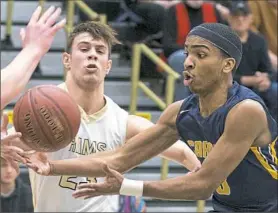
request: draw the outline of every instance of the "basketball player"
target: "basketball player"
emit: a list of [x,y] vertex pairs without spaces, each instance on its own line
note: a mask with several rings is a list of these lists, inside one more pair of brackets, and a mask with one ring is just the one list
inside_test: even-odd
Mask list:
[[[114,150],[124,145],[125,141],[147,128],[153,125],[151,122],[141,117],[130,115],[108,97],[104,95],[104,79],[111,69],[112,61],[110,58],[112,45],[120,42],[115,37],[115,33],[109,26],[96,22],[88,22],[77,25],[70,34],[68,42],[67,51],[63,55],[63,63],[67,73],[65,83],[58,86],[67,91],[79,106],[81,114],[81,123],[79,131],[74,141],[65,148],[58,151],[46,154],[47,158],[52,160],[73,159],[86,155],[102,152],[108,150]],[[116,211],[113,202],[116,200],[109,196],[101,196],[87,200],[77,200],[72,197],[72,194],[80,183],[92,183],[98,180],[93,176],[69,176],[65,175],[53,177],[44,177],[30,170],[30,179],[34,200],[34,210],[40,212],[62,212],[66,211],[83,212],[111,212]],[[182,142],[178,141],[161,155],[167,158],[176,161],[184,165],[190,170],[200,166],[200,163],[195,154]],[[142,155],[139,151],[136,155]]]
[[[40,6],[34,11],[26,28],[21,30],[21,36],[25,37],[22,50],[9,65],[1,70],[1,110],[3,110],[10,101],[20,94],[24,89],[40,60],[49,49],[57,31],[63,28],[65,24],[65,19],[55,24],[61,12],[60,8],[55,9],[53,6],[46,10],[44,14],[40,17],[42,8]],[[4,114],[2,119],[2,112],[1,115],[1,157],[11,160],[12,159],[25,162],[25,159],[20,156],[23,152],[23,150],[17,147],[10,145],[21,136],[21,133],[16,132],[9,135],[7,133],[8,117]]]
[[48,175],[60,175],[64,174],[75,175],[102,176],[106,173],[108,177],[104,183],[92,183],[81,186],[74,196],[78,197],[82,196],[89,197],[111,194],[138,195],[172,200],[179,199],[199,200],[208,199],[213,193],[213,207],[215,211],[237,211],[241,212],[250,211],[273,211],[277,212],[277,125],[260,97],[247,88],[233,81],[233,73],[237,68],[242,58],[242,46],[239,38],[228,26],[214,23],[206,23],[193,28],[185,41],[185,50],[187,57],[184,62],[184,83],[188,85],[193,94],[186,99],[172,104],[164,111],[156,125],[130,139],[123,147],[114,152],[110,152],[108,156],[98,157],[107,163],[110,168],[123,172],[154,156],[169,147],[180,137],[188,144],[203,163],[201,168],[197,171],[186,175],[161,181],[134,181],[125,179],[117,172],[108,168],[102,170],[103,165],[97,164],[93,155],[78,159],[59,161],[41,161],[37,164],[34,160],[30,165],[35,169],[40,169],[40,173]]

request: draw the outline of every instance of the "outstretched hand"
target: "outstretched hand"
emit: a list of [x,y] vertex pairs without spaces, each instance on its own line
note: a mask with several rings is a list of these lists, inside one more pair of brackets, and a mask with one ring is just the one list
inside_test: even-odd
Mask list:
[[110,195],[119,194],[120,189],[124,178],[122,174],[121,174],[115,170],[111,169],[105,164],[103,168],[103,170],[106,174],[106,178],[105,178],[104,182],[96,183],[90,183],[80,184],[77,188],[77,190],[73,193],[73,197],[76,198],[84,197],[84,199],[86,199],[102,195]]
[[50,164],[47,157],[46,153],[39,152],[35,152],[37,153],[31,154],[31,155],[27,157],[27,161],[26,166],[30,168],[36,172],[38,174],[48,176],[50,172]]
[[39,51],[39,54],[43,55],[48,52],[55,36],[56,32],[64,27],[66,23],[66,20],[64,19],[57,23],[56,22],[59,17],[61,13],[61,9],[59,8],[55,9],[54,5],[49,8],[41,15],[42,10],[43,9],[39,6],[34,12],[26,28],[22,28],[20,32],[20,36],[22,41],[22,46],[25,47],[30,46]]
[[1,124],[1,158],[4,158],[5,160],[12,161],[18,161],[24,163],[26,162],[25,158],[22,156],[24,152],[23,150],[15,146],[13,146],[13,143],[21,137],[21,133],[17,132],[9,134],[8,133],[7,129],[8,125],[8,118],[7,114],[3,114]]

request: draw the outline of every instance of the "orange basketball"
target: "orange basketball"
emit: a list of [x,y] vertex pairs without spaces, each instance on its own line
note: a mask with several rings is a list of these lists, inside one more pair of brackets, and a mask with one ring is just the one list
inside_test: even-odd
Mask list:
[[56,151],[65,147],[73,140],[77,133],[79,128],[81,119],[80,112],[77,105],[67,92],[53,85],[40,85],[29,90],[19,99],[14,108],[14,117],[13,119],[15,130],[22,133],[22,139],[29,147],[37,151],[48,152]]

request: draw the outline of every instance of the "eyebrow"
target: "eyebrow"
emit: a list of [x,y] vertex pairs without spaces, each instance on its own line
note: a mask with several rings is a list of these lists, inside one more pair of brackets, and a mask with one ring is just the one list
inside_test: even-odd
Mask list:
[[[191,49],[196,48],[207,48],[205,49],[210,50],[208,46],[204,45],[190,45],[190,48],[193,48]],[[187,50],[188,47],[189,46],[185,44],[184,46]]]
[[[82,41],[78,43],[78,45],[87,44],[85,45],[90,45],[91,43],[90,42]],[[97,49],[98,48],[102,48],[106,49],[106,46],[101,44],[99,45],[95,45]]]

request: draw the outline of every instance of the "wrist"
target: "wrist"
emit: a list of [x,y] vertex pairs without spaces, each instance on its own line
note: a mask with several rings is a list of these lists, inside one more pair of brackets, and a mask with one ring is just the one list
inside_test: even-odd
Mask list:
[[133,196],[143,196],[143,188],[144,182],[142,181],[131,180],[129,179],[124,178],[124,179],[121,186],[119,193],[120,195]]
[[30,56],[33,56],[34,60],[36,60],[40,61],[43,56],[44,56],[45,52],[40,49],[42,48],[40,48],[36,45],[27,45],[22,49],[28,52]]
[[49,171],[48,176],[50,176],[51,174],[51,176],[55,175],[55,167],[53,163],[51,162],[49,162]]

